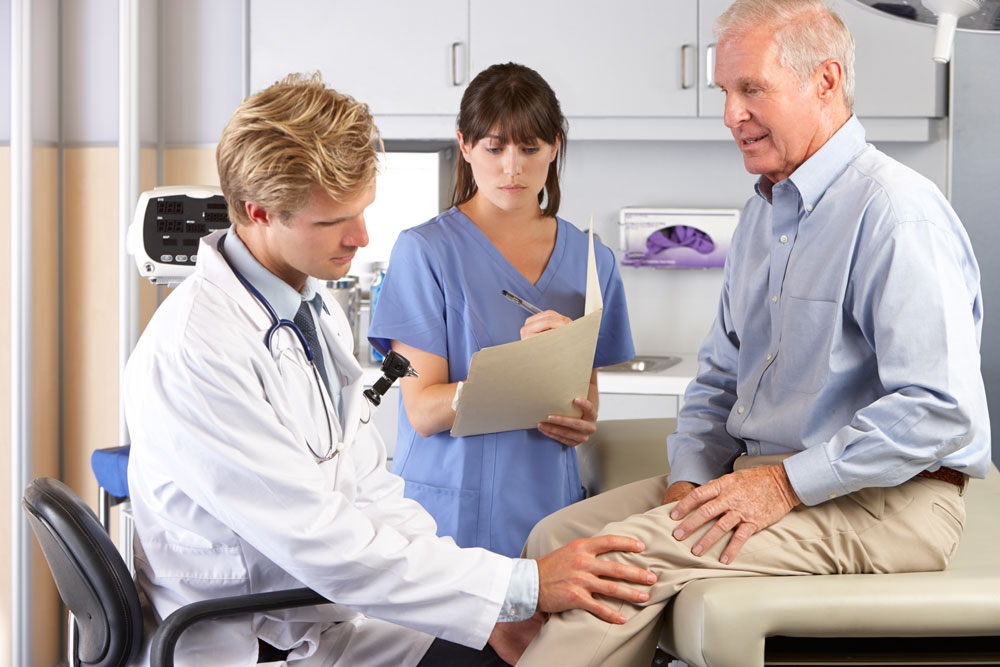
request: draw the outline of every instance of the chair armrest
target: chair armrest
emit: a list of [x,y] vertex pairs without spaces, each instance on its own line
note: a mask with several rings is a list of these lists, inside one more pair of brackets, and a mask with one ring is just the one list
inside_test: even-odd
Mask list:
[[213,619],[242,614],[325,604],[332,602],[307,588],[279,591],[229,597],[192,603],[178,609],[167,617],[159,626],[151,640],[150,661],[151,667],[173,667],[175,646],[182,633],[192,625],[203,620]]

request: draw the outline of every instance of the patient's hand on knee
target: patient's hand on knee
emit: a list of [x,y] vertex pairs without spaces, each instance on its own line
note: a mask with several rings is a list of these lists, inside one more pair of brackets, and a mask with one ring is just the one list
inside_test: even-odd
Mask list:
[[548,615],[543,612],[536,612],[532,617],[523,621],[513,622],[497,623],[489,639],[489,644],[503,660],[511,665],[515,664],[529,644],[537,634]]
[[662,503],[664,505],[679,501],[698,486],[694,483],[685,481],[679,481],[669,485],[664,495]]

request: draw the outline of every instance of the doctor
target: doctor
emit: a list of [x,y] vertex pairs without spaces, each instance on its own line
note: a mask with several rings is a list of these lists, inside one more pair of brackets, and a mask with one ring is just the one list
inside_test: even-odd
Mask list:
[[386,454],[362,395],[362,371],[352,354],[349,323],[319,282],[345,275],[357,248],[368,244],[363,212],[372,201],[379,136],[366,105],[324,87],[321,79],[292,76],[243,101],[224,130],[217,151],[220,180],[234,227],[202,239],[196,273],[167,298],[148,325],[127,367],[123,394],[132,441],[129,480],[136,523],[135,559],[138,584],[161,619],[186,603],[219,597],[308,586],[337,604],[202,623],[185,632],[178,646],[177,665],[242,665],[274,661],[297,665],[493,665],[519,653],[545,613],[580,607],[611,623],[625,618],[594,598],[594,593],[642,603],[649,595],[619,580],[649,585],[656,577],[644,569],[601,561],[595,556],[610,550],[642,551],[638,540],[614,536],[579,541],[536,560],[512,559],[481,549],[461,549],[449,538],[436,538],[434,521],[417,502],[403,498],[403,481],[385,470]]

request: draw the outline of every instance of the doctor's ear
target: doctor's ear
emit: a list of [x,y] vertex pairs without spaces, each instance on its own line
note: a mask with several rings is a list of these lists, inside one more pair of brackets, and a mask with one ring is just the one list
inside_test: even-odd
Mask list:
[[250,221],[255,224],[269,225],[272,222],[271,217],[267,211],[262,207],[253,202],[245,202],[245,211]]

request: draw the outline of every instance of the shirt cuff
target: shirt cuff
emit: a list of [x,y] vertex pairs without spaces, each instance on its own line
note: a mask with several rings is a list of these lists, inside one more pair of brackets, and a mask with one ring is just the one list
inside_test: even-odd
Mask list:
[[531,617],[535,612],[537,605],[539,585],[537,562],[532,559],[514,559],[512,570],[505,599],[502,605],[497,622],[513,622],[525,620]]
[[783,461],[784,468],[792,486],[801,501],[808,506],[813,506],[834,498],[847,494],[851,491],[842,484],[826,454],[825,447],[814,446],[797,453]]

